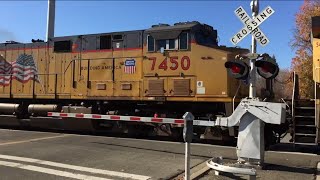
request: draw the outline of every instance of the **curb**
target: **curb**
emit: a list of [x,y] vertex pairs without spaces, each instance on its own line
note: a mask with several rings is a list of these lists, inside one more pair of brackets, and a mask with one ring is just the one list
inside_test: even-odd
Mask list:
[[316,178],[314,179],[319,180],[320,180],[320,162],[317,163],[317,167]]
[[[191,168],[190,173],[190,179],[192,180],[202,175],[211,169],[207,166],[207,163],[206,165],[207,160]],[[184,178],[184,170],[183,173],[180,174],[174,178],[171,179],[175,180],[183,180]]]

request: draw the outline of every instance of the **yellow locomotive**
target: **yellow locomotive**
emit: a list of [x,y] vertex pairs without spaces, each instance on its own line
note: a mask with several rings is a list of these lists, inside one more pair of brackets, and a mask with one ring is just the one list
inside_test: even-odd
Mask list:
[[[243,86],[239,88],[239,81],[230,77],[224,67],[226,61],[234,59],[235,55],[248,52],[248,49],[232,48],[218,45],[217,36],[217,30],[208,25],[194,21],[178,23],[171,25],[163,24],[153,25],[150,29],[131,31],[59,37],[55,37],[46,42],[36,40],[32,43],[25,43],[9,42],[0,44],[0,96],[1,100],[0,109],[1,116],[10,116],[11,118],[0,118],[0,124],[5,125],[14,124],[39,127],[46,126],[50,128],[58,127],[53,120],[46,117],[46,112],[76,112],[94,114],[106,114],[181,118],[184,112],[189,111],[195,114],[196,118],[209,119],[215,115],[229,115],[232,111],[232,105],[234,100],[247,95],[247,88]],[[85,129],[90,127],[94,129],[103,129],[100,121],[91,120],[85,126],[74,120],[70,123],[76,128]],[[113,122],[104,122],[104,127],[109,128]]]

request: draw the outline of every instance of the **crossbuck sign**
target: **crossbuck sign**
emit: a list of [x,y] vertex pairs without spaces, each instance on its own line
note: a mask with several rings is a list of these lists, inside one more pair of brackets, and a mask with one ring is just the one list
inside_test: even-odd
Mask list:
[[237,17],[241,20],[244,25],[244,27],[236,34],[230,39],[233,44],[235,45],[241,41],[243,39],[249,34],[251,33],[261,46],[265,46],[269,43],[269,39],[264,35],[264,33],[257,27],[274,13],[274,10],[269,6],[265,8],[262,12],[255,17],[255,19],[251,19],[250,17],[242,7],[241,5],[239,8],[238,8],[234,11]]

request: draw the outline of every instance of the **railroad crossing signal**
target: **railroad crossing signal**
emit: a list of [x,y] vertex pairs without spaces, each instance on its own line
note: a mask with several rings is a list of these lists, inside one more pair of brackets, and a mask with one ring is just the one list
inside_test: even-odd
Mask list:
[[271,79],[275,78],[278,74],[279,72],[279,68],[274,57],[271,57],[267,54],[263,54],[262,57],[263,57],[262,59],[255,62],[255,66],[257,67],[257,71],[259,75],[266,79]]
[[259,14],[253,19],[250,18],[250,17],[242,7],[242,5],[238,8],[234,11],[236,15],[241,21],[245,26],[229,40],[235,45],[241,41],[243,39],[250,33],[253,35],[255,39],[259,42],[261,46],[266,46],[269,42],[269,40],[264,34],[258,27],[261,24],[275,12],[270,6],[267,7]]
[[226,66],[229,75],[234,78],[241,80],[245,80],[248,78],[249,72],[249,66],[242,60],[247,59],[258,59],[255,63],[256,68],[257,66],[257,71],[260,76],[266,79],[272,79],[276,77],[278,75],[279,71],[279,67],[274,57],[270,57],[267,53],[261,55],[254,53],[248,53],[250,54],[241,55],[237,55],[235,59],[236,60],[227,61],[225,64],[225,68]]
[[239,79],[243,80],[247,79],[249,72],[249,68],[247,64],[241,60],[230,60],[232,61],[228,61],[225,63],[225,67],[226,67],[229,74],[233,77],[237,79]]

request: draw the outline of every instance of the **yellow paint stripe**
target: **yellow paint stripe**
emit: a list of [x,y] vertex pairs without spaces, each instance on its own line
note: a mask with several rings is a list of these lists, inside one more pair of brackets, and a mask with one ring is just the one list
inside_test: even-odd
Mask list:
[[9,145],[18,144],[32,142],[38,141],[51,139],[65,137],[72,136],[72,134],[64,134],[62,135],[52,136],[39,138],[35,138],[26,140],[16,141],[10,142],[0,143],[0,146]]

